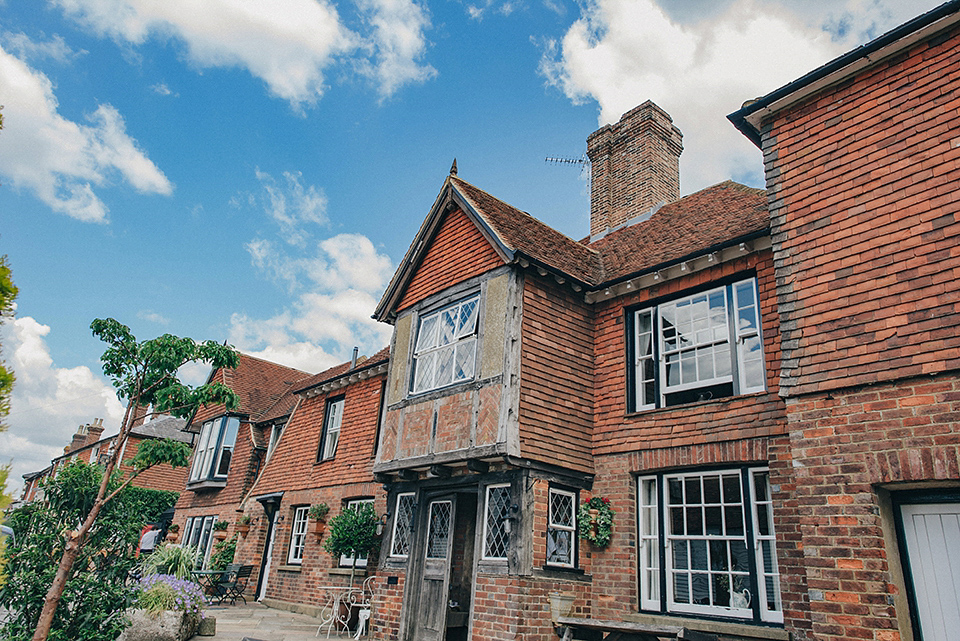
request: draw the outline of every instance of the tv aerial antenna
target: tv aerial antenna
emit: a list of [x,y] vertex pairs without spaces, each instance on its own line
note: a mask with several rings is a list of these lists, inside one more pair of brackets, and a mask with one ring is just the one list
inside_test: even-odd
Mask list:
[[590,162],[585,152],[578,157],[566,156],[551,156],[545,157],[545,162],[549,164],[579,166],[580,168],[581,176],[585,172],[589,172],[590,166]]

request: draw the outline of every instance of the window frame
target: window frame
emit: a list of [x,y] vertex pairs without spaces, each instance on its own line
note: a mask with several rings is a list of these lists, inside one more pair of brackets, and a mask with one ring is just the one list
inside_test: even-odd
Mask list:
[[[410,373],[408,384],[408,392],[412,397],[476,380],[478,373],[477,358],[479,353],[481,304],[481,293],[476,291],[453,302],[427,312],[418,314],[416,330],[413,334]],[[437,383],[435,368],[432,383],[418,386],[419,364],[427,357],[451,349],[453,353],[451,364],[452,372],[450,381]],[[460,329],[462,333],[446,344],[440,344],[440,324],[439,319],[443,318],[443,314],[472,302],[475,304],[470,323],[472,329],[467,330],[467,325]],[[469,359],[473,370],[469,376],[457,377],[456,372],[457,357],[461,347],[471,343]],[[427,345],[421,345],[421,337],[427,324],[434,319],[438,319],[435,326],[429,330],[436,334],[436,339]]]
[[[412,543],[411,537],[415,516],[416,504],[416,492],[401,492],[396,495],[395,506],[395,513],[391,535],[390,558],[405,559],[409,557]],[[400,503],[402,498],[407,498],[411,501],[410,510],[410,518],[407,524],[406,529],[405,553],[397,552],[397,534],[401,513]]]
[[202,515],[194,517],[188,517],[185,523],[183,545],[190,547],[196,547],[194,563],[194,567],[205,569],[211,552],[213,539],[212,533],[213,525],[218,518],[214,515]]
[[[350,509],[358,505],[369,504],[373,505],[375,500],[372,496],[346,500],[343,506],[343,510]],[[339,563],[339,567],[353,567],[353,556],[344,554],[340,556]],[[356,568],[366,568],[368,560],[369,553],[365,553],[357,557]]]
[[[228,477],[241,421],[240,416],[227,414],[204,422],[198,435],[197,445],[194,451],[194,459],[190,468],[189,483],[212,480],[217,481],[225,481]],[[220,470],[223,466],[225,453],[229,453],[229,458],[226,462],[226,471],[221,474]]]
[[[631,413],[685,405],[702,399],[688,397],[697,392],[712,398],[725,398],[765,391],[767,380],[762,323],[757,279],[754,274],[738,274],[703,287],[626,309],[627,374],[627,411]],[[723,338],[706,339],[680,347],[668,349],[665,335],[671,331],[664,318],[664,311],[684,307],[692,308],[700,299],[708,304],[708,312],[701,321],[708,324],[712,316],[709,300],[718,294],[723,296],[726,331]],[[688,363],[696,373],[694,381],[669,384],[667,367],[669,358],[677,358],[671,365],[677,368],[679,377],[690,371],[682,363]],[[712,369],[728,367],[729,372],[701,378],[699,372],[700,354],[704,363],[709,359]],[[748,372],[759,364],[759,380],[749,380]],[[731,393],[712,396],[728,385]],[[726,353],[728,360],[716,361],[717,353]],[[701,331],[718,330],[719,326],[701,327]],[[693,354],[692,358],[684,360],[682,354]]]
[[[334,459],[339,445],[339,439],[343,424],[343,420],[345,404],[345,395],[340,395],[326,400],[323,423],[320,439],[318,446],[316,463]],[[334,442],[332,449],[329,453],[327,451],[330,447],[330,437],[333,433],[336,437],[336,442]],[[332,426],[331,421],[336,421],[336,425],[335,429],[331,429]],[[339,408],[336,413],[332,412],[332,408]]]
[[275,423],[270,426],[270,432],[268,442],[267,452],[265,457],[265,461],[269,461],[275,451],[287,423]]
[[[579,492],[551,485],[548,490],[547,513],[546,548],[545,565],[552,568],[574,569],[578,567],[578,539],[577,532],[578,524]],[[570,537],[569,549],[570,559],[568,563],[550,562],[550,534],[551,530],[568,533]],[[553,522],[553,495],[569,497],[571,504],[571,525],[566,525]]]
[[293,506],[293,513],[291,519],[291,531],[290,540],[288,548],[287,561],[287,565],[302,565],[306,546],[308,517],[309,505],[301,505],[299,506]]
[[504,521],[510,518],[509,512],[512,501],[512,483],[496,483],[485,486],[484,494],[485,498],[484,502],[483,519],[483,535],[481,557],[482,561],[489,561],[502,562],[507,561],[509,557],[511,532],[503,525],[506,544],[503,556],[491,556],[488,552],[490,544],[490,533],[489,529],[490,519],[490,494],[494,490],[506,489],[508,499],[507,504],[507,514],[499,521],[502,525]]
[[[638,590],[640,611],[730,619],[753,624],[783,624],[783,605],[779,582],[780,573],[776,547],[769,468],[762,466],[729,467],[665,472],[637,477]],[[747,572],[737,572],[733,569],[674,567],[673,545],[702,540],[706,542],[702,549],[713,555],[712,543],[740,541],[730,534],[668,534],[671,508],[680,509],[684,526],[688,525],[689,509],[720,505],[722,510],[738,504],[723,501],[719,504],[709,503],[705,498],[698,503],[669,503],[669,481],[678,480],[683,484],[689,479],[716,476],[722,478],[737,475],[740,497],[740,513],[744,529],[742,538],[747,564]],[[693,574],[744,574],[751,597],[747,608],[693,603],[693,578]],[[688,580],[689,602],[676,602],[671,574],[681,574],[685,569],[692,577]],[[772,573],[764,568],[764,541],[772,563]],[[767,535],[762,533],[760,504],[765,506]],[[764,476],[763,499],[758,498],[758,479]],[[692,552],[687,555],[687,566],[697,563]],[[773,595],[768,593],[767,576],[772,579]],[[774,608],[769,607],[771,596],[775,600]],[[727,553],[733,555],[733,547],[727,547]]]

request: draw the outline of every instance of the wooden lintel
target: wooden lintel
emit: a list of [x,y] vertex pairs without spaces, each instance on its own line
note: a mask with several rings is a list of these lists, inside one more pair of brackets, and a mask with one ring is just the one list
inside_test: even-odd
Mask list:
[[453,471],[451,467],[437,464],[438,465],[431,465],[428,472],[428,477],[435,478],[446,478],[451,476]]
[[487,473],[490,467],[489,463],[481,460],[473,459],[467,460],[467,469],[472,472],[483,473]]

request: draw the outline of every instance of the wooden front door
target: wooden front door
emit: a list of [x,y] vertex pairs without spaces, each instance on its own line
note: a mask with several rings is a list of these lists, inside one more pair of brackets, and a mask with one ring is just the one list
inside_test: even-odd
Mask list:
[[422,562],[421,584],[418,597],[417,612],[412,638],[418,641],[444,641],[446,632],[452,546],[453,540],[453,525],[455,521],[456,499],[453,495],[430,501],[424,516],[426,538],[421,548]]

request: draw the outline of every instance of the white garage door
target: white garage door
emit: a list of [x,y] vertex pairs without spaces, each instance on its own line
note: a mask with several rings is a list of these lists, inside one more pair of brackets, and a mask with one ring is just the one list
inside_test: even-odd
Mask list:
[[905,540],[915,593],[923,641],[960,641],[960,504],[949,504],[905,505],[901,507]]

